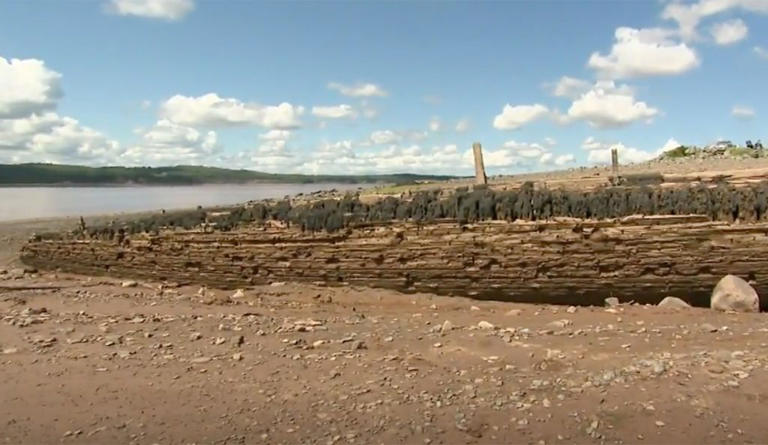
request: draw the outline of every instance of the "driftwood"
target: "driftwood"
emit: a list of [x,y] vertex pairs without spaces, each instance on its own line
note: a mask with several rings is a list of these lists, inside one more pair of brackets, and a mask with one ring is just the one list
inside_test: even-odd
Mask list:
[[532,222],[487,221],[463,226],[451,221],[422,225],[401,222],[368,224],[333,233],[304,233],[290,228],[247,227],[230,232],[181,231],[131,235],[122,241],[59,239],[32,241],[22,249],[23,262],[42,269],[59,269],[70,272],[202,284],[227,288],[280,281],[319,282],[328,285],[351,284],[490,299],[569,304],[601,304],[604,298],[614,296],[624,301],[657,302],[667,296],[677,296],[693,304],[707,305],[711,289],[722,276],[731,273],[754,281],[759,294],[768,295],[768,222],[744,223],[713,222],[701,216],[635,217],[610,221],[565,220]]

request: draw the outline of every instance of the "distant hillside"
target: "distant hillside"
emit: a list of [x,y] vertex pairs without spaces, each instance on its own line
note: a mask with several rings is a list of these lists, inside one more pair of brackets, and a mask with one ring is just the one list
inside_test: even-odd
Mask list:
[[234,170],[221,168],[196,166],[150,167],[92,167],[69,165],[30,163],[26,164],[0,164],[0,185],[126,185],[130,184],[147,185],[239,184],[254,182],[283,183],[319,183],[324,182],[347,183],[390,183],[403,184],[421,180],[440,180],[451,179],[451,176],[437,176],[410,174],[366,175],[321,175],[275,174],[246,170]]

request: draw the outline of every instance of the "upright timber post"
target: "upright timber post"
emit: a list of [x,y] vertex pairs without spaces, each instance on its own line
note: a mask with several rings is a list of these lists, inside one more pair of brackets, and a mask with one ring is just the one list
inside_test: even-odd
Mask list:
[[619,169],[618,152],[617,148],[611,148],[611,160],[612,174],[611,178],[612,182],[618,183],[619,178]]
[[480,184],[484,185],[487,184],[487,177],[485,172],[482,152],[482,148],[481,144],[477,142],[473,144],[473,150],[475,166],[476,176],[476,184]]

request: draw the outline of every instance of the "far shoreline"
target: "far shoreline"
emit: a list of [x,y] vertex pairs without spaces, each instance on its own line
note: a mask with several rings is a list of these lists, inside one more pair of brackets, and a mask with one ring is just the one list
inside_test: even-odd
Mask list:
[[183,187],[206,186],[239,186],[262,185],[337,185],[350,185],[371,186],[387,184],[389,182],[355,182],[333,181],[287,182],[277,181],[251,181],[247,182],[216,182],[194,183],[134,183],[130,182],[124,183],[71,183],[67,182],[47,183],[0,183],[0,188],[43,188],[47,187],[54,188],[83,188],[87,187],[100,188],[121,188],[134,187],[138,188],[145,187]]

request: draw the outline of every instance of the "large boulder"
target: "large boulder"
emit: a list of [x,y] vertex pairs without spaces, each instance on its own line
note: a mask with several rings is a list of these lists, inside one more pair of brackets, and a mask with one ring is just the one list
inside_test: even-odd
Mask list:
[[710,306],[713,310],[743,312],[759,312],[759,297],[754,288],[744,280],[734,275],[727,275],[718,282],[712,293]]

